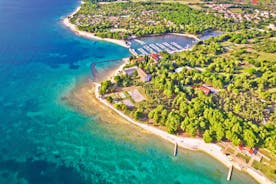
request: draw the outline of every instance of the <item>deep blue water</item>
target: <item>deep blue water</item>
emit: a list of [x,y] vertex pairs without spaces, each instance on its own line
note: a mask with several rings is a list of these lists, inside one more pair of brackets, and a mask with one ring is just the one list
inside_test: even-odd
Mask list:
[[[143,132],[131,125],[101,122],[97,117],[88,117],[79,113],[64,103],[62,97],[74,87],[91,76],[90,65],[92,63],[110,60],[116,60],[130,55],[126,49],[112,44],[84,39],[76,36],[65,28],[60,22],[62,16],[69,14],[79,3],[74,0],[0,0],[0,136],[0,183],[6,184],[23,183],[37,184],[44,183],[162,183],[226,183],[227,168],[203,153],[181,150],[177,158],[173,158],[171,154],[173,147],[154,136]],[[241,173],[234,173],[231,183],[255,183],[250,177]],[[119,62],[109,62],[97,65],[99,70],[105,68],[111,67]]]

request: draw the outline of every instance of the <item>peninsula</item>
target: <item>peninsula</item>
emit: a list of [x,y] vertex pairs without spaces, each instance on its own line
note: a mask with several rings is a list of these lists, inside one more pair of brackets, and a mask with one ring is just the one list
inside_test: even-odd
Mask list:
[[[275,109],[276,95],[275,59],[276,55],[276,33],[265,25],[258,23],[219,16],[214,12],[206,14],[206,10],[196,10],[184,4],[143,2],[132,2],[94,3],[86,0],[77,11],[64,20],[65,24],[78,34],[93,39],[100,39],[118,44],[126,47],[130,47],[129,39],[157,34],[173,33],[202,35],[205,31],[215,30],[224,31],[222,35],[199,42],[190,50],[173,53],[169,53],[165,51],[130,57],[111,78],[96,85],[95,94],[97,99],[130,122],[184,148],[203,151],[211,155],[229,167],[234,167],[248,173],[261,183],[271,183],[275,176],[276,163],[275,159],[276,149],[276,113]],[[272,15],[263,19],[268,23],[274,19]],[[216,7],[208,4],[207,9]],[[177,44],[170,47],[176,48]],[[163,46],[171,49],[168,45]]]

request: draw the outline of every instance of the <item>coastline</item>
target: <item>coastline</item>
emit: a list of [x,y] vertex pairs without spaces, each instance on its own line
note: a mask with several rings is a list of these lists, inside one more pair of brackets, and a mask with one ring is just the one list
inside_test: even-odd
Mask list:
[[[88,32],[79,30],[76,25],[75,25],[71,23],[69,18],[73,16],[75,14],[80,10],[82,4],[84,4],[84,2],[83,1],[79,1],[81,2],[79,6],[70,14],[63,18],[62,23],[73,32],[77,35],[82,37],[94,40],[97,40],[104,41],[119,45],[120,46],[130,49],[130,45],[127,44],[125,40],[119,40],[108,38],[102,38],[97,36],[93,33]],[[200,41],[200,39],[197,35],[185,33],[167,33],[164,35],[174,35],[186,37],[192,38],[196,40],[196,41]],[[157,34],[155,35],[148,35],[150,36],[159,36],[164,34]]]
[[[100,85],[99,83],[94,82],[95,87],[94,91],[89,91],[90,94],[95,95],[96,99],[102,104],[115,113],[127,121],[127,122],[135,125],[170,142],[174,144],[177,143],[180,147],[191,150],[198,151],[202,151],[208,154],[222,163],[228,168],[233,166],[240,171],[244,171],[254,178],[257,182],[268,184],[274,183],[268,179],[259,171],[253,168],[249,168],[243,169],[240,167],[238,163],[229,160],[226,155],[222,152],[222,148],[217,145],[213,143],[206,144],[203,139],[195,138],[182,137],[170,134],[160,129],[150,125],[141,123],[134,120],[119,110],[114,107],[104,99],[100,97],[98,90]],[[80,6],[71,14],[63,19],[63,24],[76,34],[76,35],[84,37],[89,39],[98,40],[104,41],[112,43],[128,48],[130,48],[124,40],[118,40],[106,38],[102,38],[95,36],[95,34],[79,30],[76,25],[69,22],[69,17],[73,15],[80,10]],[[115,72],[107,76],[107,78],[112,80],[114,76],[120,72],[125,65],[125,61],[119,68],[115,70]],[[193,38],[197,40],[201,40],[197,36],[188,34],[174,33],[168,33],[174,35],[185,36]],[[83,2],[80,3],[83,4]]]
[[[202,151],[208,154],[229,168],[233,166],[236,169],[240,171],[244,171],[254,178],[257,182],[264,184],[272,184],[274,183],[267,178],[259,171],[251,167],[249,167],[245,169],[241,168],[239,164],[233,161],[230,161],[226,155],[222,152],[222,148],[217,145],[214,143],[205,143],[202,139],[198,138],[182,137],[175,135],[170,134],[160,129],[150,125],[141,123],[134,120],[119,110],[117,109],[104,99],[100,97],[99,90],[100,84],[95,82],[94,81],[95,89],[94,94],[98,101],[100,102],[115,112],[124,119],[128,122],[137,126],[170,142],[173,144],[177,143],[180,147],[194,151]],[[118,72],[118,70],[115,71]]]
[[[232,161],[222,152],[222,148],[217,145],[218,144],[212,143],[206,143],[202,140],[204,139],[196,138],[184,137],[170,134],[165,131],[151,125],[138,122],[131,118],[130,117],[114,107],[114,106],[100,96],[99,91],[100,83],[93,82],[95,86],[94,90],[94,94],[96,98],[99,102],[107,107],[118,115],[124,119],[129,123],[133,124],[151,133],[156,135],[169,142],[173,144],[177,143],[180,147],[194,151],[202,151],[208,154],[229,168],[233,166],[237,170],[246,172],[251,176],[258,182],[264,184],[272,184],[274,183],[267,178],[259,171],[251,167],[243,168],[236,162]],[[106,77],[106,79],[110,79],[112,80],[114,76],[120,72],[125,65],[125,62],[117,68],[113,73]]]
[[[80,4],[80,6],[76,8],[76,10],[69,15],[64,18],[62,22],[62,23],[67,27],[73,32],[77,35],[82,37],[94,40],[106,41],[107,42],[113,43],[126,48],[129,48],[129,45],[126,44],[126,41],[122,40],[119,40],[107,38],[102,38],[97,36],[93,33],[88,32],[79,30],[75,24],[70,23],[69,17],[73,16],[75,14],[80,10],[81,6]],[[82,4],[85,2],[81,1],[81,5]]]

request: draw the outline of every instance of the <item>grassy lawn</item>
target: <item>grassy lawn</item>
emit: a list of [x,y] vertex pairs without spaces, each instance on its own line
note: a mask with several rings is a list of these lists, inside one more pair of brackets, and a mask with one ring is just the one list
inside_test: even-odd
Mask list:
[[269,162],[266,158],[262,158],[261,162],[254,161],[253,164],[253,166],[254,168],[259,170],[266,175],[269,179],[274,180],[276,179],[276,155],[264,149],[260,149],[259,152],[260,152],[271,159]]
[[239,153],[238,152],[237,157],[241,158],[247,162],[245,163],[248,163],[250,159],[250,157],[246,155]]
[[229,153],[234,154],[235,152],[235,150],[231,148],[228,147],[227,150]]
[[[253,167],[256,169],[261,171],[266,176],[270,179],[273,180],[275,180],[276,176],[275,172],[276,170],[275,166],[274,166],[269,162],[265,160],[263,160],[260,162],[254,161],[253,163]],[[275,159],[274,162],[275,164]]]

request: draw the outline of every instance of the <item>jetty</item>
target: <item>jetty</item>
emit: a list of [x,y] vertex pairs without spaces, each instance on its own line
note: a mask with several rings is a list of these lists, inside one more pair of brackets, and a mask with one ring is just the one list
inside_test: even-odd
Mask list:
[[91,63],[90,68],[92,77],[94,78],[95,77],[98,75],[98,72],[95,66],[97,64],[95,63]]
[[230,181],[231,179],[233,169],[233,165],[231,165],[229,169],[227,177],[227,181]]
[[174,152],[174,156],[176,156],[178,151],[178,145],[176,141],[175,143]]

